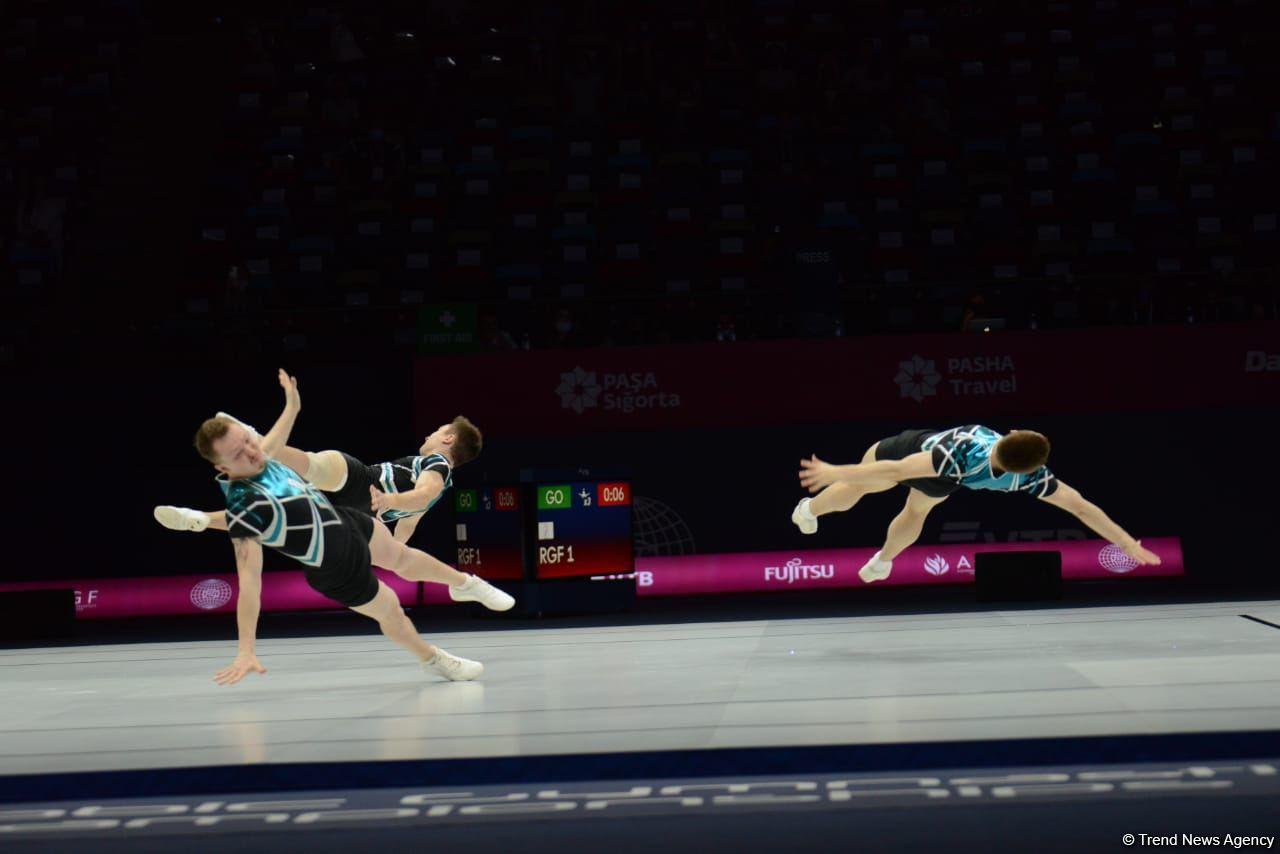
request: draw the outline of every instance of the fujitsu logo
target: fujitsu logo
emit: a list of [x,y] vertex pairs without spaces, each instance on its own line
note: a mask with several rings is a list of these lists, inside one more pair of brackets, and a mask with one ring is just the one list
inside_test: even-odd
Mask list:
[[940,576],[948,572],[950,568],[948,561],[939,554],[935,554],[926,558],[923,565],[926,572],[935,576]]
[[835,564],[804,564],[799,557],[794,557],[783,566],[772,566],[764,568],[764,580],[784,582],[788,584],[801,580],[834,579]]

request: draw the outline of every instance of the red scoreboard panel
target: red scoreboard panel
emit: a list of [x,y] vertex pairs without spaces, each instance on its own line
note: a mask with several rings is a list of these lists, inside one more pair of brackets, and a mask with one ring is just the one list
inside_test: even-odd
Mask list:
[[523,580],[524,524],[520,487],[512,485],[455,490],[455,499],[457,546],[457,567],[460,571],[473,573],[483,578]]
[[613,480],[593,482],[567,482],[536,485],[536,578],[543,579],[632,573],[634,569],[632,530],[632,495],[630,482]]

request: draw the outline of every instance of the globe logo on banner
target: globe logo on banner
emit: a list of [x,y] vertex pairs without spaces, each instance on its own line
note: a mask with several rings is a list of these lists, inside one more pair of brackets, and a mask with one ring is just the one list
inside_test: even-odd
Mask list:
[[685,555],[696,553],[696,547],[693,534],[687,523],[673,508],[658,500],[637,495],[633,497],[634,510],[633,533],[634,548],[636,557]]
[[1110,544],[1101,549],[1098,556],[1099,564],[1107,571],[1118,574],[1128,573],[1139,566],[1139,562],[1125,553],[1118,545]]
[[950,568],[949,563],[939,553],[926,558],[924,562],[924,568],[927,573],[936,576],[940,576],[948,572]]
[[211,578],[200,581],[192,589],[190,593],[190,602],[198,608],[205,610],[213,610],[224,606],[232,599],[233,593],[232,586],[225,580]]
[[893,380],[899,385],[901,397],[908,397],[920,404],[926,396],[935,396],[937,386],[942,379],[933,360],[913,354],[910,360],[900,362],[898,372]]
[[580,415],[584,410],[597,407],[601,389],[597,381],[597,376],[594,371],[588,372],[576,365],[572,371],[560,374],[561,384],[554,390],[560,397],[562,407],[573,411]]

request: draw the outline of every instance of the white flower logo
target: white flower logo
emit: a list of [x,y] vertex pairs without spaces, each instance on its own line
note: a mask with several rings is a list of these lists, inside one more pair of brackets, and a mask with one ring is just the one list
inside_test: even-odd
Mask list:
[[1114,544],[1109,544],[1101,549],[1098,556],[1099,564],[1108,571],[1117,574],[1125,574],[1140,566],[1139,562],[1125,553],[1123,549]]
[[925,571],[934,576],[940,576],[949,571],[950,567],[948,562],[940,554],[936,554],[925,559],[924,566]]
[[584,410],[597,407],[601,389],[597,382],[596,373],[586,371],[578,365],[571,372],[561,373],[561,382],[555,391],[560,396],[562,407],[571,409],[578,414],[582,414]]
[[936,395],[936,388],[941,379],[934,361],[930,359],[925,359],[918,355],[913,355],[911,359],[899,363],[899,371],[893,380],[899,385],[901,397],[910,397],[918,403],[922,402],[924,397]]

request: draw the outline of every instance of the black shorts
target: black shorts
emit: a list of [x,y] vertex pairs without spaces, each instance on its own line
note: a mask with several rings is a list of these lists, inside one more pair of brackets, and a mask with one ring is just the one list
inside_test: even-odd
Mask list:
[[[875,460],[899,460],[922,451],[923,442],[930,436],[941,431],[924,429],[926,430],[908,430],[891,437],[880,440],[876,447]],[[906,479],[900,483],[934,498],[946,497],[962,487],[953,480],[939,477]]]
[[371,516],[346,507],[334,506],[343,524],[325,530],[325,557],[318,567],[304,567],[308,584],[319,593],[348,607],[355,607],[367,604],[376,596],[379,588],[379,581],[372,571],[369,542],[372,537],[374,524]]
[[339,452],[347,464],[347,480],[339,490],[324,493],[336,507],[344,507],[353,509],[372,517],[373,513],[371,506],[370,486],[379,486],[378,470],[345,453]]

